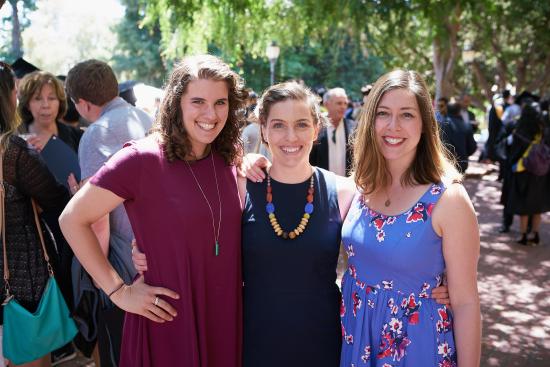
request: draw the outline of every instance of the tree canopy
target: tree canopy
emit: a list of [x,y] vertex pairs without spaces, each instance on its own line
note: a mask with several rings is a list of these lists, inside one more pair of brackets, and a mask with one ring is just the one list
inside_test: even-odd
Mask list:
[[[549,66],[550,2],[543,0],[528,1],[498,0],[337,0],[330,1],[291,0],[140,0],[145,12],[144,25],[159,23],[164,58],[174,59],[188,53],[206,52],[213,43],[224,55],[229,55],[239,63],[250,57],[262,58],[266,45],[272,40],[276,40],[283,50],[293,50],[307,43],[329,50],[335,60],[342,61],[338,55],[343,51],[345,42],[353,41],[354,47],[359,48],[366,59],[377,55],[386,68],[404,67],[419,70],[434,86],[437,95],[448,95],[471,89],[480,97],[490,97],[493,83],[503,89],[509,83],[520,89],[528,88],[536,92],[545,92],[549,85],[548,74],[543,71]],[[461,52],[470,44],[476,55],[471,64],[465,65]]]
[[[276,69],[277,80],[302,79],[310,86],[343,86],[356,98],[361,84],[373,81],[386,70],[400,67],[418,70],[426,78],[436,96],[451,96],[470,90],[478,101],[490,99],[494,91],[514,85],[518,91],[527,89],[540,94],[548,93],[550,86],[550,31],[550,2],[546,0],[519,1],[513,0],[236,0],[120,0],[126,7],[125,17],[115,29],[118,39],[112,59],[115,70],[125,78],[135,78],[160,87],[175,62],[184,55],[201,52],[211,52],[222,57],[247,79],[248,85],[259,91],[269,85],[269,68],[264,48],[274,40],[282,48]],[[21,29],[29,24],[27,15],[36,8],[36,0],[5,0],[5,6],[11,6],[16,15],[3,19],[2,37],[11,36],[11,45],[0,44],[0,55],[10,61],[21,53]],[[463,57],[465,48],[473,50],[473,58],[467,60]],[[86,40],[79,40],[78,47],[86,44]]]

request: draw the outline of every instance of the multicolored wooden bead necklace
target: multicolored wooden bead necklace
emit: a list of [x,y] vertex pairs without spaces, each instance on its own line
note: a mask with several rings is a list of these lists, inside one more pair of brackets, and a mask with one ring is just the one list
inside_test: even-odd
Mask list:
[[307,192],[306,202],[303,215],[299,225],[295,229],[288,232],[284,231],[279,224],[275,215],[275,206],[272,201],[273,195],[270,176],[268,172],[267,178],[266,209],[271,224],[276,235],[285,239],[294,239],[304,232],[306,228],[311,215],[314,209],[313,203],[314,195],[314,174],[312,173],[309,186]]

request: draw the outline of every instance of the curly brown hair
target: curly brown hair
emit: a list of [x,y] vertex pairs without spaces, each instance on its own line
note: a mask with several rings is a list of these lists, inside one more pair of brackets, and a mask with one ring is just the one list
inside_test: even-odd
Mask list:
[[212,144],[212,148],[224,158],[226,164],[237,164],[242,156],[242,142],[240,138],[240,129],[244,122],[244,110],[246,99],[248,94],[245,89],[243,80],[225,63],[220,59],[211,55],[197,55],[187,57],[177,64],[172,73],[165,88],[166,94],[161,105],[152,131],[159,134],[165,155],[170,163],[176,159],[184,160],[192,154],[192,146],[184,126],[181,105],[182,96],[186,92],[188,84],[192,81],[200,79],[226,82],[228,87],[229,113],[224,127]]
[[43,71],[36,71],[26,75],[21,81],[19,85],[18,94],[19,101],[18,110],[19,115],[22,122],[27,125],[33,121],[33,117],[29,107],[30,100],[41,91],[44,86],[48,84],[52,86],[59,102],[59,109],[56,118],[56,120],[62,119],[67,110],[67,98],[62,83],[53,74]]
[[461,177],[452,163],[452,159],[440,139],[439,128],[431,102],[431,98],[425,82],[418,72],[406,70],[395,70],[380,77],[370,92],[365,109],[358,122],[358,127],[353,137],[354,151],[354,159],[353,168],[356,185],[366,194],[370,194],[386,186],[391,183],[392,178],[386,167],[386,163],[377,142],[375,128],[376,111],[383,95],[389,91],[399,89],[406,89],[415,95],[420,111],[422,122],[422,133],[417,148],[415,158],[400,180],[402,184],[408,186],[440,182],[444,178],[454,181],[459,181]]

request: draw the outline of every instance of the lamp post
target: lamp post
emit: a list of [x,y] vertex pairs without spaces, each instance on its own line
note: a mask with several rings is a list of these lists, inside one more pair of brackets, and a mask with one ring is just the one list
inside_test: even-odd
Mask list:
[[273,41],[267,46],[266,51],[266,55],[269,60],[270,64],[270,80],[272,86],[274,84],[275,76],[275,64],[278,58],[280,53],[280,49],[277,45],[275,41]]
[[462,52],[462,58],[465,64],[470,65],[474,61],[476,56],[476,52],[472,47],[471,43],[466,41]]
[[[466,64],[468,68],[470,68],[476,57],[476,52],[473,48],[471,43],[468,41],[466,41],[462,52],[462,57],[464,64]],[[472,79],[471,72],[472,71],[469,71],[468,78],[468,82],[470,83]]]

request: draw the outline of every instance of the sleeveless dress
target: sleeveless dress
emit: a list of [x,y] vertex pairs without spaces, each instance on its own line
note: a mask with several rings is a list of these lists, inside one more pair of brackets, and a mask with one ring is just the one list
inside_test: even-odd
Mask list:
[[452,316],[449,309],[429,298],[432,289],[440,285],[445,266],[442,250],[442,239],[433,231],[431,214],[434,206],[446,188],[440,183],[431,185],[414,206],[401,214],[393,216],[384,215],[368,208],[358,193],[354,199],[342,229],[343,243],[349,256],[348,269],[343,279],[341,314],[343,339],[341,367],[377,366],[381,367],[456,366],[456,350],[454,345]]
[[[294,240],[287,240],[277,237],[270,224],[266,210],[266,183],[247,183],[247,195],[243,217],[243,227],[244,329],[244,343],[243,358],[245,367],[301,367],[305,366],[328,367],[338,366],[341,346],[341,331],[339,313],[340,292],[335,282],[342,224],[337,199],[335,174],[316,167],[314,186],[314,209],[305,231]],[[297,184],[284,184],[271,179],[276,216],[283,230],[294,230],[302,217],[310,180]]]

